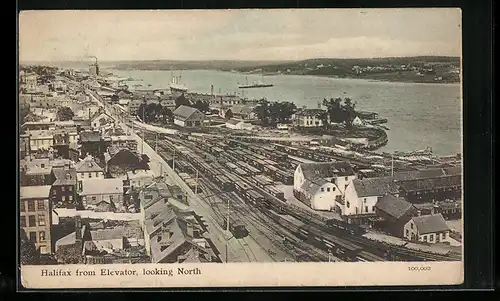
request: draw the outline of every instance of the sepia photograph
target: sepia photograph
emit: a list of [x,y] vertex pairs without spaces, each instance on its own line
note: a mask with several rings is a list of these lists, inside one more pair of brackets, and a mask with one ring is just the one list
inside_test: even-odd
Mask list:
[[22,11],[19,15],[18,109],[19,161],[19,259],[21,284],[26,288],[215,287],[226,286],[309,286],[438,285],[463,283],[463,220],[461,10],[454,8],[398,9],[260,9],[242,10]]

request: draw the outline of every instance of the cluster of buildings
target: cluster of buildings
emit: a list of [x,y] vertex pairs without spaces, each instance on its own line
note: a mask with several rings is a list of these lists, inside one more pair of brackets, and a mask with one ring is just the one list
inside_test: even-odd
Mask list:
[[[445,219],[461,219],[461,169],[456,167],[397,172],[388,177],[364,177],[354,171],[350,164],[346,162],[328,162],[324,163],[302,163],[297,166],[294,175],[294,197],[315,210],[332,211],[339,213],[341,217],[351,223],[368,224],[384,230],[393,235],[411,240],[438,242],[437,238],[432,239],[423,233],[431,229],[438,233],[444,232],[449,233]],[[424,230],[420,226],[421,224],[437,225]],[[443,235],[440,239],[445,240]]]
[[[75,109],[73,120],[59,121],[55,118],[47,118],[34,122],[25,122],[20,128],[20,228],[40,254],[47,255],[62,264],[79,263],[89,264],[153,262],[157,263],[178,262],[210,262],[219,260],[209,239],[205,238],[206,229],[201,218],[187,208],[184,194],[179,188],[168,186],[150,170],[148,157],[138,152],[137,140],[129,133],[125,133],[112,116],[108,115],[100,104],[92,103],[86,90],[98,84],[99,69],[95,65],[91,67],[91,77],[82,83],[84,89],[69,85],[60,98],[54,98],[50,106],[57,110],[60,106],[73,105],[73,109],[81,105],[81,110]],[[21,93],[33,114],[45,115],[48,109],[42,99],[47,95]],[[202,126],[203,119],[194,108],[184,107],[176,114],[178,122],[183,117],[184,126]],[[23,85],[33,84],[30,77],[23,77]],[[111,96],[131,97],[130,93],[115,93]],[[103,87],[99,86],[98,93],[104,93]],[[60,101],[64,96],[68,101]]]

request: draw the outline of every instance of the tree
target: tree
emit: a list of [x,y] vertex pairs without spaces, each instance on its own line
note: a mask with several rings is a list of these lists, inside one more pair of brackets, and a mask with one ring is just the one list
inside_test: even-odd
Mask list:
[[194,107],[200,111],[204,113],[207,113],[205,112],[209,111],[209,103],[205,101],[198,100],[195,104]]
[[273,102],[271,103],[266,100],[261,100],[261,103],[253,110],[256,114],[258,119],[261,120],[262,124],[266,126],[269,125],[273,125],[279,122],[282,123],[287,123],[292,115],[297,111],[296,105],[293,103],[285,101],[283,102]]
[[226,120],[227,119],[229,119],[233,118],[233,114],[231,110],[229,109],[228,109],[225,115]]
[[254,108],[254,111],[257,117],[261,122],[262,124],[266,126],[269,124],[270,112],[269,107],[269,103],[267,100],[263,99],[261,101],[260,99],[260,104]]
[[176,110],[179,106],[184,105],[189,106],[190,104],[189,100],[184,96],[184,94],[183,92],[180,96],[175,99]]
[[63,121],[72,120],[74,116],[74,112],[68,107],[60,107],[57,112],[57,116],[58,120]]
[[169,108],[165,107],[162,110],[163,121],[164,123],[173,121],[173,113]]
[[40,256],[39,252],[36,248],[34,243],[29,240],[26,233],[23,228],[22,230],[21,228],[20,235],[20,247],[21,255],[20,253],[21,264],[26,265],[32,265],[39,264]]
[[145,122],[146,116],[146,108],[147,104],[145,98],[142,103],[140,105],[137,111],[137,114],[142,121]]

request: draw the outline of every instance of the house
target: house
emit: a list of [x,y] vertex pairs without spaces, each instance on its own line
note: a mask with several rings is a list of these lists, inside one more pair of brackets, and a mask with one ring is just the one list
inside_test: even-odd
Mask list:
[[125,133],[121,128],[117,127],[111,127],[113,128],[106,129],[103,134],[103,138],[105,143],[105,146],[109,148],[109,147],[113,146],[121,148],[126,148],[132,151],[136,151],[138,144],[136,139],[132,136]]
[[128,110],[130,114],[131,115],[137,115],[137,112],[141,104],[145,103],[145,99],[142,98],[142,97],[139,99],[133,99],[129,102],[128,106]]
[[78,203],[77,198],[77,174],[75,168],[73,168],[69,162],[68,162],[61,166],[53,166],[52,170],[51,175],[54,181],[52,184],[50,195],[50,200],[53,208],[73,208],[77,207]]
[[345,196],[345,203],[340,206],[341,214],[349,216],[353,218],[357,216],[375,216],[375,204],[387,194],[391,194],[398,197],[398,187],[392,177],[379,177],[374,178],[355,179],[346,187]]
[[382,197],[375,205],[375,210],[376,218],[374,219],[376,222],[375,227],[384,230],[397,237],[403,237],[403,230],[405,225],[412,217],[417,215],[417,209],[414,205],[399,197],[389,194]]
[[114,119],[109,115],[102,109],[92,115],[90,119],[91,125],[93,129],[98,129],[105,125],[112,123],[114,123]]
[[69,160],[72,153],[71,149],[77,151],[77,135],[76,129],[73,131],[61,130],[54,133],[53,138],[54,139],[53,146],[54,151],[55,155]]
[[353,119],[352,124],[354,126],[363,126],[364,124],[364,122],[362,121],[363,120],[358,117],[360,116],[357,116]]
[[214,97],[210,100],[214,103],[224,105],[230,105],[230,106],[234,105],[238,105],[242,103],[244,101],[237,95],[218,95]]
[[448,242],[450,239],[449,235],[450,233],[450,229],[445,220],[441,214],[436,214],[432,215],[423,215],[414,217],[405,224],[404,229],[404,238],[405,238],[411,241],[417,241],[421,242],[430,243]]
[[36,122],[26,122],[21,125],[21,132],[26,133],[24,132],[35,131],[39,131],[48,130],[54,127],[55,123],[54,122],[42,121],[38,121]]
[[248,105],[233,105],[230,109],[232,113],[232,116],[236,118],[246,120],[250,120],[254,118],[255,117],[255,113],[253,111],[253,107]]
[[149,166],[137,152],[129,150],[130,149],[113,146],[108,148],[107,152],[104,154],[105,160],[105,173],[110,176],[115,177],[119,176],[126,175],[127,172],[137,170],[145,170],[149,169]]
[[146,250],[151,257],[151,263],[158,263],[209,262],[218,261],[218,258],[212,249],[210,244],[203,236],[204,229],[200,224],[194,213],[186,206],[184,206],[173,199],[167,199],[158,195],[156,198],[147,201],[148,206],[143,206],[144,210],[143,228]]
[[80,136],[79,141],[80,146],[81,144],[81,156],[85,156],[90,155],[96,158],[98,158],[102,156],[105,150],[104,146],[104,142],[99,131],[83,131],[78,135]]
[[175,109],[175,99],[169,97],[165,97],[165,96],[160,98],[160,105],[164,108],[170,109],[173,112]]
[[342,203],[342,199],[346,188],[356,177],[351,165],[347,162],[329,162],[327,163],[302,163],[298,165],[294,173],[294,184],[293,193],[296,198],[307,205],[316,210],[324,210],[329,211],[334,209],[337,203]]
[[29,240],[34,243],[36,248],[39,250],[41,254],[50,254],[52,251],[51,235],[52,215],[52,207],[49,199],[50,195],[51,187],[50,185],[45,185],[43,186],[34,186],[20,187],[20,226],[26,233]]
[[135,171],[136,170],[127,172],[127,178],[129,182],[130,188],[130,189],[134,190],[138,190],[144,186],[147,186],[153,183],[154,175],[153,171],[149,170],[139,170]]
[[77,178],[78,190],[82,190],[82,179],[104,179],[104,169],[99,166],[96,162],[92,156],[89,155],[75,164],[75,170]]
[[321,109],[302,109],[292,115],[292,122],[294,126],[301,127],[319,127],[323,126],[323,121],[321,118],[322,114],[326,113],[326,111]]
[[123,180],[119,179],[82,179],[82,191],[79,193],[84,207],[90,209],[94,209],[100,212],[126,212],[123,200]]
[[181,105],[173,112],[174,120],[174,124],[183,127],[202,127],[204,124],[205,114],[194,108],[185,105]]
[[52,151],[54,142],[54,132],[50,130],[35,130],[29,132],[30,149],[32,152],[43,151]]
[[226,122],[225,126],[230,129],[241,130],[249,130],[253,129],[253,125],[246,123],[243,120],[231,119]]
[[53,183],[53,179],[51,177],[52,164],[48,158],[41,158],[43,159],[20,160],[20,186],[39,186],[50,185]]

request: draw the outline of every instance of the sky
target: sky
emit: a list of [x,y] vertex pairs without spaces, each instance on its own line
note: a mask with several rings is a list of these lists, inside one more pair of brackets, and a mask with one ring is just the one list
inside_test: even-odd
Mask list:
[[295,60],[314,58],[362,58],[430,55],[461,56],[461,13],[459,9],[437,8],[420,9],[332,9],[310,10],[235,10],[159,11],[24,11],[19,16],[19,61],[38,61],[89,60],[89,56],[97,56],[100,61],[135,60]]

